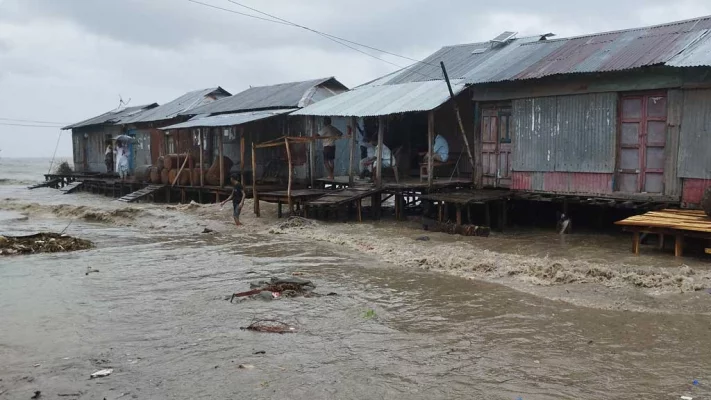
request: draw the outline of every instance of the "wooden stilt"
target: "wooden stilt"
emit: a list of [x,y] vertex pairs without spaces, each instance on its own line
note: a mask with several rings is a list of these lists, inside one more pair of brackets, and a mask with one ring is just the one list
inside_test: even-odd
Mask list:
[[633,233],[633,238],[632,251],[635,255],[639,255],[640,253],[640,233],[636,231],[634,232]]
[[362,222],[362,199],[358,199],[357,202],[357,211],[358,221],[361,222]]
[[282,218],[282,203],[279,199],[277,202],[277,214],[278,218]]
[[294,213],[294,206],[292,196],[292,190],[293,170],[293,166],[290,147],[289,143],[288,138],[284,138],[287,156],[288,164],[288,180],[287,193],[289,209],[290,213]]
[[438,206],[438,219],[440,223],[445,222],[443,221],[444,207],[444,202],[440,202]]
[[245,131],[244,127],[240,127],[240,172],[241,184],[245,186]]
[[256,154],[256,150],[255,143],[252,143],[252,175],[253,183],[252,181],[253,192],[254,212],[257,217],[261,216],[260,215],[259,202],[259,197],[257,189],[257,181]]
[[462,224],[462,210],[461,205],[457,205],[456,208],[456,224],[457,226],[461,226]]
[[681,257],[683,256],[684,236],[681,234],[677,234],[675,237],[675,256],[677,257]]

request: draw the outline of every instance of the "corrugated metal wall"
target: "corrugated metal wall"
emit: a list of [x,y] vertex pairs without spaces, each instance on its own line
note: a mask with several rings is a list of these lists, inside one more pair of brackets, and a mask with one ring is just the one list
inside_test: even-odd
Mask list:
[[106,146],[106,141],[111,138],[118,136],[121,132],[120,127],[106,126],[104,127],[90,128],[86,130],[73,131],[72,135],[73,143],[74,165],[75,171],[84,172],[97,172],[104,173],[106,170],[104,155]]
[[558,193],[571,193],[608,194],[613,192],[612,182],[613,178],[613,173],[581,173],[559,172],[514,172],[512,178],[512,189],[517,190],[521,190],[540,191]]
[[614,172],[617,117],[617,93],[612,93],[592,94],[513,100],[514,136],[514,154],[513,167],[514,171],[541,171],[609,173]]
[[685,178],[711,179],[711,90],[686,90],[684,94],[684,103],[682,113],[678,165],[678,176]]
[[683,179],[682,207],[695,208],[699,207],[704,193],[707,188],[711,188],[711,179]]
[[135,134],[136,141],[133,145],[133,164],[135,168],[137,168],[148,165],[152,165],[151,154],[151,132],[148,130],[131,130],[128,134]]

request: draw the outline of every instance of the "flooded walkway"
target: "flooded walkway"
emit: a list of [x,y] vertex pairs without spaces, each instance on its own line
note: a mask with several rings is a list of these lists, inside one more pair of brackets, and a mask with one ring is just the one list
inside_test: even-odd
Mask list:
[[[422,399],[445,398],[529,399],[676,398],[695,389],[694,398],[711,395],[711,336],[711,316],[704,314],[642,313],[584,308],[523,293],[501,285],[393,265],[380,257],[324,241],[306,240],[293,234],[275,235],[256,230],[237,230],[219,221],[208,222],[221,230],[213,235],[199,235],[205,212],[219,213],[219,207],[196,215],[159,206],[140,206],[128,224],[105,199],[77,196],[77,202],[96,202],[95,207],[104,208],[110,220],[75,219],[68,231],[75,236],[92,236],[97,248],[83,252],[0,259],[0,360],[0,399],[27,399],[38,389],[45,398],[113,399],[140,398],[160,399],[273,398],[306,399]],[[249,282],[273,276],[291,276],[295,271],[317,284],[317,292],[336,292],[339,296],[230,303],[225,297],[248,286]],[[64,210],[60,217],[47,218],[34,208],[28,208],[29,219],[11,221],[13,231],[63,228],[74,213]],[[282,335],[239,330],[256,318],[275,318],[298,326],[298,333]],[[88,375],[102,368],[114,368],[111,376],[90,380]],[[239,369],[239,364],[253,364],[255,369]],[[5,218],[0,224],[4,231],[10,226]],[[100,272],[85,275],[88,266]],[[696,378],[701,386],[691,387]]]

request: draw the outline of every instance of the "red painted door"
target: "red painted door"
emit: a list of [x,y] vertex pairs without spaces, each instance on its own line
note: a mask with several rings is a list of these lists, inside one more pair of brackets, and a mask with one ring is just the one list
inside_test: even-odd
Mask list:
[[483,185],[491,187],[503,187],[508,188],[511,184],[512,171],[511,154],[512,149],[511,132],[511,108],[506,108],[494,107],[492,108],[483,108],[481,119],[482,147]]
[[618,167],[618,180],[617,187],[619,191],[630,193],[649,193],[660,194],[664,192],[664,185],[663,180],[665,156],[667,107],[666,96],[662,94],[646,94],[644,95],[631,95],[622,97]]

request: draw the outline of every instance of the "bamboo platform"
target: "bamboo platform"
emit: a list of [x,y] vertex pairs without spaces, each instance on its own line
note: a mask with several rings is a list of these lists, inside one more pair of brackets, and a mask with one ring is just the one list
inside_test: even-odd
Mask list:
[[308,216],[310,208],[335,208],[346,205],[351,206],[355,206],[357,213],[358,221],[362,223],[362,200],[365,198],[379,195],[383,189],[378,189],[371,185],[356,186],[338,190],[330,191],[322,196],[308,202],[304,206],[305,216]]
[[288,190],[286,190],[267,192],[258,192],[258,201],[265,201],[269,203],[276,203],[278,207],[277,209],[278,217],[282,218],[282,205],[286,203],[290,205],[290,211],[294,212],[294,206],[298,211],[307,202],[311,200],[322,196],[328,192],[326,190],[316,189],[302,189],[300,190],[292,190],[289,196]]
[[[505,203],[510,195],[510,192],[506,190],[483,190],[463,189],[457,191],[425,194],[420,196],[421,199],[428,200],[438,204],[439,223],[444,223],[444,217],[446,209],[449,205],[453,205],[456,209],[456,226],[462,226],[462,210],[470,211],[469,205],[485,205],[485,214],[486,226],[491,227],[491,209],[490,204],[493,202],[503,202],[501,209],[501,217],[500,226],[505,226],[507,217],[506,212],[507,208]],[[469,221],[472,217],[469,215]]]
[[64,194],[69,194],[79,189],[83,186],[83,182],[79,181],[75,181],[75,182],[70,183],[59,189]]
[[665,210],[648,212],[644,214],[635,216],[614,223],[621,226],[626,230],[633,233],[633,241],[632,250],[637,256],[640,252],[640,244],[641,234],[659,234],[659,247],[663,249],[664,243],[664,239],[666,235],[675,236],[675,256],[680,257],[683,255],[684,240],[686,236],[711,240],[711,219],[702,210],[688,210],[666,209]]

